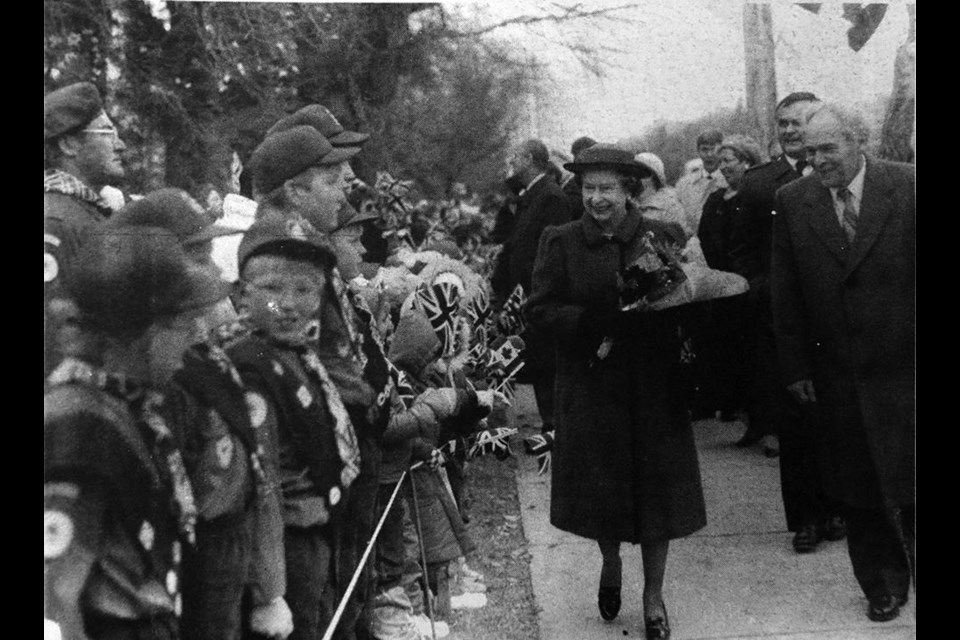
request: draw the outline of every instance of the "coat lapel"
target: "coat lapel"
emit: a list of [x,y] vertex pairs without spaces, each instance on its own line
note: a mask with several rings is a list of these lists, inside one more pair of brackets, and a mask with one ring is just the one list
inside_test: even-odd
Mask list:
[[890,189],[890,182],[884,179],[885,175],[882,167],[877,165],[875,161],[868,159],[867,163],[859,215],[857,232],[847,260],[846,275],[850,274],[863,259],[875,242],[882,228],[893,208],[892,199],[886,194]]
[[842,262],[846,260],[845,251],[847,241],[836,214],[832,198],[828,189],[821,184],[817,178],[811,178],[805,196],[806,218],[807,222],[835,257]]

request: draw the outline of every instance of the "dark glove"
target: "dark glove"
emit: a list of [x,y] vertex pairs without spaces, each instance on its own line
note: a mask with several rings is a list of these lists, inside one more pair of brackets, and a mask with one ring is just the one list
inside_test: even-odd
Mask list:
[[578,333],[585,338],[592,341],[602,341],[604,337],[616,338],[624,324],[624,313],[612,305],[588,306],[581,314],[578,323]]

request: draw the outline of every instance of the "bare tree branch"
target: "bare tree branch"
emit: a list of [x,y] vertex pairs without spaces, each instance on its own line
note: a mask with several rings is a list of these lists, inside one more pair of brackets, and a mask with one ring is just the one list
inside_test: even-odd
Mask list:
[[453,38],[463,38],[478,37],[508,26],[519,25],[528,26],[543,23],[561,23],[572,20],[602,17],[609,17],[615,12],[638,7],[638,3],[631,3],[617,6],[598,9],[584,9],[580,3],[570,6],[565,6],[554,3],[550,3],[555,7],[560,10],[560,14],[552,14],[540,16],[524,15],[506,19],[484,27],[462,31],[449,31],[446,36]]

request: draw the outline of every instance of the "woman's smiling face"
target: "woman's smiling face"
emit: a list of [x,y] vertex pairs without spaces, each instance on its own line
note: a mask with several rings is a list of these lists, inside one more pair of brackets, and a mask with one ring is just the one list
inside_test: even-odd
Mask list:
[[583,201],[585,209],[602,227],[612,230],[617,227],[626,215],[626,206],[629,194],[623,185],[621,174],[613,170],[605,169],[591,169],[583,173],[582,187]]

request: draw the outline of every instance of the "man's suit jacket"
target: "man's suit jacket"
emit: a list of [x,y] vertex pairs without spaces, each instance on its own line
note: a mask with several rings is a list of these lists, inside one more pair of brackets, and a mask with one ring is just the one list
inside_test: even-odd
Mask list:
[[567,198],[555,180],[549,174],[544,176],[519,197],[517,211],[511,232],[504,244],[491,280],[491,285],[496,298],[504,302],[518,283],[522,285],[526,294],[530,293],[532,272],[541,235],[546,227],[564,224],[570,220]]
[[784,155],[764,164],[750,168],[743,176],[740,187],[741,213],[734,221],[734,226],[731,232],[731,253],[733,270],[748,279],[750,284],[751,298],[759,303],[767,316],[770,302],[769,279],[771,259],[773,218],[775,207],[775,195],[778,189],[801,177],[792,167]]
[[851,244],[841,229],[830,192],[813,173],[781,188],[776,194],[771,279],[774,326],[784,385],[803,379],[813,380],[821,422],[828,486],[844,503],[865,507],[914,503],[915,486],[915,359],[916,225],[915,166],[868,158],[857,235]]

